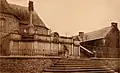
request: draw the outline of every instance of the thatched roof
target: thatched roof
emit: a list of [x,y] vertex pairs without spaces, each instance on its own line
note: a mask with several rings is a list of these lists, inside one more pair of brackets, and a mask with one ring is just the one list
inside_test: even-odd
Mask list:
[[[0,12],[3,12],[15,15],[18,19],[19,19],[20,23],[29,24],[29,11],[27,7],[17,5],[8,3],[7,2],[6,0],[0,0]],[[41,26],[47,28],[36,12],[34,10],[33,15],[33,24],[36,25]]]

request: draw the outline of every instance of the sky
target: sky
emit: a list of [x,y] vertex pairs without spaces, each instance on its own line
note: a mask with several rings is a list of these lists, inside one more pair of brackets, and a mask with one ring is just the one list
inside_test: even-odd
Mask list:
[[[79,31],[80,32],[90,32],[102,28],[106,27],[111,26],[110,22],[117,22],[118,24],[118,28],[120,28],[120,0],[33,0],[34,2],[34,6],[35,10],[43,21],[48,28],[52,29],[53,32],[58,32],[60,35],[69,36],[77,35]],[[28,6],[28,4],[29,0],[6,0],[10,3],[11,3],[23,6]]]

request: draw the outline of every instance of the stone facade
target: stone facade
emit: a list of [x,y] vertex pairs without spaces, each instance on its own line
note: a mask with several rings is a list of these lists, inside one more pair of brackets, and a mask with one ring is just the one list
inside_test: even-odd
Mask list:
[[[87,33],[87,39],[85,39],[82,43],[81,41],[81,45],[85,47],[89,50],[91,51],[95,51],[96,52],[96,56],[98,57],[111,58],[118,58],[120,54],[119,41],[120,43],[119,39],[120,39],[119,35],[119,31],[117,27],[117,23],[111,23],[111,26],[106,28],[101,29],[97,31],[92,31],[94,32]],[[85,33],[84,35],[86,35]]]
[[[11,54],[5,53],[3,55],[27,55],[27,56],[29,55],[33,56],[38,55],[57,55],[58,51],[62,48],[63,48],[64,45],[66,45],[66,47],[67,47],[69,51],[69,55],[74,55],[78,56],[80,55],[79,48],[79,43],[75,43],[72,38],[68,37],[70,38],[66,37],[65,38],[63,37],[58,37],[57,41],[58,40],[60,41],[56,42],[55,39],[54,41],[55,37],[51,37],[50,35],[40,35],[38,34],[34,35],[32,39],[28,37],[28,39],[25,38],[25,39],[20,35],[17,33],[12,33],[8,35],[1,39],[4,41],[4,40],[8,40],[4,43],[2,43],[4,49],[2,49],[3,52],[6,51],[10,53]],[[7,44],[8,46],[5,45]]]
[[[63,48],[65,48],[62,46],[66,46],[69,51],[69,55],[74,56],[87,57],[90,57],[96,54],[97,57],[111,57],[111,58],[120,56],[119,55],[119,31],[116,23],[111,23],[111,26],[109,27],[104,28],[100,30],[91,32],[89,33],[79,32],[79,35],[71,37],[60,36],[59,33],[55,32],[53,32],[49,33],[49,29],[48,29],[35,11],[32,11],[30,17],[30,12],[27,7],[25,7],[8,3],[7,2],[6,0],[0,0],[2,7],[0,5],[0,51],[1,51],[0,55],[8,55],[6,56],[15,55],[28,55],[32,56],[39,55],[57,55],[58,51]],[[29,25],[32,24],[33,26],[34,34],[30,35],[29,34]],[[96,53],[92,52],[95,51],[96,51]],[[81,52],[81,56],[80,56],[80,52]],[[83,48],[79,47],[82,46]]]
[[43,69],[50,66],[58,61],[59,61],[60,58],[58,57],[43,57],[45,58],[41,57],[0,57],[0,73],[42,73]]
[[[19,28],[19,23],[17,19],[15,17],[8,14],[0,13],[0,26],[1,24],[0,29],[0,34],[1,36],[0,37],[4,36],[10,33],[11,32],[15,31],[13,30],[18,30]],[[0,38],[0,40],[1,40],[1,39]]]
[[89,59],[94,63],[94,65],[101,67],[105,67],[110,68],[114,70],[119,73],[120,71],[120,58],[93,58]]
[[[69,50],[69,55],[74,55],[78,56],[79,54],[79,42],[76,43],[73,39],[72,37],[58,36],[60,35],[56,32],[54,34],[54,32],[49,34],[48,32],[49,30],[42,21],[39,17],[35,11],[30,12],[33,14],[30,17],[29,13],[30,13],[26,6],[24,7],[17,5],[7,3],[7,1],[5,0],[0,0],[2,7],[2,9],[0,6],[0,29],[1,27],[0,36],[0,42],[3,42],[1,43],[0,44],[0,49],[1,53],[0,54],[4,56],[18,55],[20,56],[22,55],[27,56],[44,55],[57,55],[58,51],[63,48],[64,44]],[[33,35],[29,35],[29,24],[34,24],[32,25],[34,26],[33,28],[35,32]],[[29,20],[30,19],[31,17],[31,20]],[[29,22],[31,21],[31,23]]]

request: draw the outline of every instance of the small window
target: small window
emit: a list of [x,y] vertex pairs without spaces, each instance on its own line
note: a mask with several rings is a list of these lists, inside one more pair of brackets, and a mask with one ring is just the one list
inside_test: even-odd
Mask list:
[[35,30],[36,35],[38,32],[38,30]]
[[28,32],[26,31],[28,30],[24,29],[24,33]]
[[103,39],[103,46],[105,46],[106,41],[107,40]]
[[8,28],[7,26],[6,19],[4,18],[0,18],[0,32],[7,32],[8,31],[7,27]]
[[0,18],[0,27],[2,27],[5,23],[6,20],[4,18]]

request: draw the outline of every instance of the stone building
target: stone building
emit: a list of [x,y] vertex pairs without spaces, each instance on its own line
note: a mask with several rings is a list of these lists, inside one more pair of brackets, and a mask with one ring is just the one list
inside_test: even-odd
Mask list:
[[49,33],[50,29],[46,27],[46,26],[35,11],[33,7],[33,3],[31,0],[29,3],[29,7],[25,7],[13,4],[8,3],[6,0],[0,0],[0,55],[7,56],[23,56],[27,55],[27,56],[46,55],[57,55],[58,51],[66,46],[67,47],[69,51],[69,55],[71,56],[88,57],[95,56],[95,53],[97,57],[118,57],[119,53],[119,31],[117,27],[117,23],[111,23],[111,26],[98,30],[87,33],[81,32],[79,32],[79,35],[75,36],[68,37],[64,36],[60,36],[58,32],[53,32]]
[[[113,22],[112,21],[111,26],[107,27],[101,29],[86,33],[82,32],[81,31],[77,37],[81,42],[80,41],[81,48],[85,48],[89,51],[91,51],[94,55],[95,53],[97,58],[98,57],[107,58],[105,57],[110,58],[118,58],[120,54],[119,43],[119,37],[120,39],[119,34],[119,30],[117,26],[117,23]],[[85,52],[85,51],[81,49],[81,51]],[[86,53],[90,54],[89,52]]]
[[0,55],[8,56],[15,55],[19,56],[24,55],[32,56],[39,55],[56,55],[59,49],[60,50],[65,45],[69,50],[69,55],[74,55],[78,56],[80,54],[79,47],[79,42],[73,40],[73,38],[71,37],[60,36],[57,32],[53,32],[49,34],[49,28],[47,28],[43,21],[42,21],[38,15],[34,10],[34,8],[32,8],[33,4],[32,0],[31,2],[30,0],[29,7],[25,7],[13,4],[8,3],[6,0],[0,0],[0,53],[1,51]]

